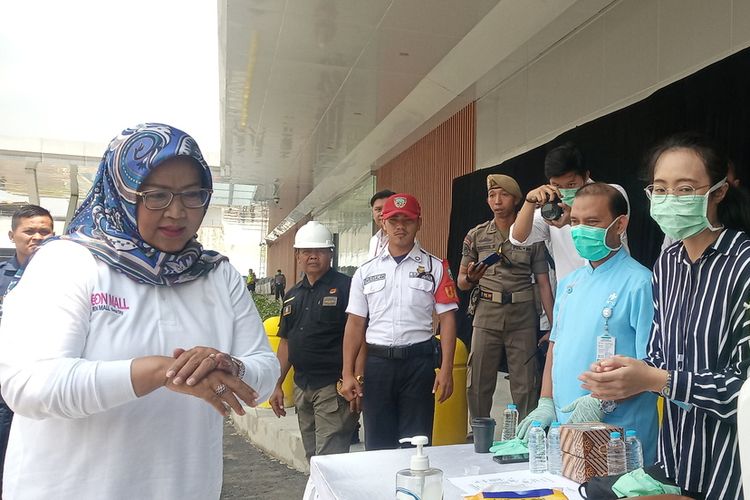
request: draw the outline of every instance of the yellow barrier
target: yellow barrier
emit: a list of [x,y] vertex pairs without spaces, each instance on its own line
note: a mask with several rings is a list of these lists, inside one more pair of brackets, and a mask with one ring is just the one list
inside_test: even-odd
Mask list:
[[[280,339],[277,335],[278,335],[280,316],[273,316],[266,319],[263,323],[265,331],[272,349],[275,354],[278,350]],[[284,405],[286,409],[294,406],[294,384],[293,380],[294,374],[294,369],[291,368],[286,377],[282,385],[283,393],[284,391]],[[270,404],[267,401],[259,405],[259,407],[266,408],[271,408]]]
[[656,404],[657,406],[658,424],[660,428],[663,420],[663,418],[664,406],[665,402],[663,397],[662,396],[658,396]]
[[453,380],[453,392],[451,397],[443,403],[437,403],[438,394],[436,394],[432,446],[456,444],[462,444],[466,442],[468,419],[468,409],[466,395],[467,370],[468,352],[466,346],[461,340],[457,339],[454,357]]

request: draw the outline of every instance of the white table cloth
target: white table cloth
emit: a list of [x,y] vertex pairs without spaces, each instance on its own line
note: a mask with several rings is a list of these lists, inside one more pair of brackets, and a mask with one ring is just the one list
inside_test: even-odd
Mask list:
[[[311,457],[310,476],[304,496],[304,500],[347,500],[351,499],[390,500],[395,499],[395,484],[397,471],[409,468],[410,457],[415,454],[416,449],[397,449]],[[460,500],[463,493],[448,480],[453,477],[470,476],[520,470],[528,470],[528,463],[501,465],[494,461],[491,453],[481,454],[475,453],[472,444],[446,446],[426,447],[425,452],[430,458],[430,466],[443,470],[444,500]]]

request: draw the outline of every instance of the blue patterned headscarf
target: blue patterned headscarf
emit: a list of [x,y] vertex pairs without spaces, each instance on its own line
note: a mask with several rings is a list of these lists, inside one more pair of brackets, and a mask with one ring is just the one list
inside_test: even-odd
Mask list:
[[147,175],[162,162],[178,156],[193,158],[200,171],[202,187],[211,189],[212,185],[211,172],[194,139],[184,132],[168,125],[153,123],[146,123],[124,131],[111,141],[102,159],[88,195],[76,213],[64,238],[72,240],[88,248],[95,257],[137,282],[149,284],[170,286],[191,281],[208,273],[227,258],[213,251],[205,251],[195,237],[178,253],[167,253],[154,248],[143,240],[137,228],[137,192]]

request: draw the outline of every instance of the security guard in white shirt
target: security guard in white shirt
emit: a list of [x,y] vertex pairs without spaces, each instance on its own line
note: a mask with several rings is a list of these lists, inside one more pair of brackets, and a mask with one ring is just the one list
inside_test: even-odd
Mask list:
[[[389,240],[387,251],[362,265],[353,276],[347,311],[349,315],[345,331],[341,394],[349,400],[362,397],[365,432],[366,450],[398,448],[400,438],[426,434],[431,440],[434,410],[434,394],[439,393],[438,401],[442,402],[449,398],[453,390],[452,371],[455,346],[455,312],[458,302],[455,286],[445,262],[423,250],[414,240],[421,225],[421,208],[416,198],[407,194],[394,194],[386,202],[381,213]],[[355,358],[365,340],[367,344],[366,372],[366,392],[355,373]],[[432,321],[434,312],[438,313],[442,353],[438,364],[437,343],[433,341]],[[436,366],[441,368],[435,376]]]

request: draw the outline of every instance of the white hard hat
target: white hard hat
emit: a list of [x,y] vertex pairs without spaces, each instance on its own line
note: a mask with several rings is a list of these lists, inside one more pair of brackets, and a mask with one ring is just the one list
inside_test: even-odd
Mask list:
[[311,248],[334,248],[332,233],[323,225],[316,221],[310,221],[301,227],[295,235],[294,248],[300,249]]

